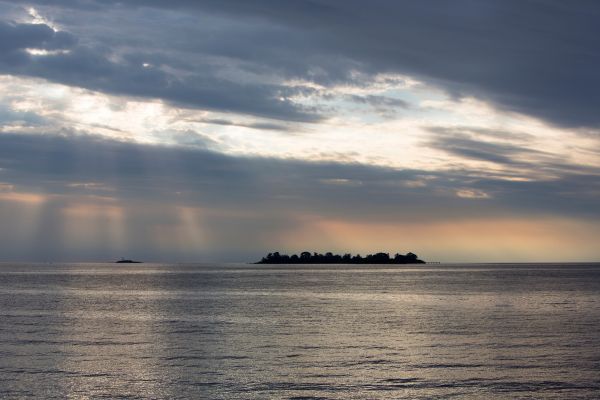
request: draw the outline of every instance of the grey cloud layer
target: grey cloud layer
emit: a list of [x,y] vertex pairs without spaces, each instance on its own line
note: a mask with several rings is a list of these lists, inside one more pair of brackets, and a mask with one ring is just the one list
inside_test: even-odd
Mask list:
[[[397,72],[409,74],[442,86],[455,95],[474,95],[491,101],[504,108],[539,117],[560,125],[599,128],[600,118],[597,109],[600,102],[600,56],[598,48],[600,5],[592,0],[569,3],[554,1],[421,1],[397,2],[377,0],[366,3],[362,1],[302,0],[292,2],[264,0],[246,1],[145,1],[47,0],[34,3],[47,5],[49,12],[65,23],[66,29],[79,18],[118,12],[128,21],[127,14],[132,12],[138,19],[139,27],[95,26],[86,40],[92,42],[102,37],[108,45],[118,43],[122,51],[130,44],[146,43],[147,48],[136,47],[137,54],[162,47],[162,56],[184,70],[193,71],[198,57],[223,57],[246,71],[273,71],[284,77],[298,77],[323,83],[353,80],[350,71],[358,69],[366,73]],[[210,86],[203,78],[215,79],[215,71],[197,70],[194,77],[184,80],[182,86],[167,90],[161,77],[152,77],[130,65],[125,65],[95,82],[94,89],[116,91],[119,86],[109,82],[130,83],[121,90],[136,95],[150,95],[184,103],[293,119],[310,118],[311,113],[288,104],[275,101],[277,88],[250,84],[244,87]],[[90,75],[73,55],[64,62],[81,71],[82,79],[72,83],[81,85]],[[158,21],[161,14],[180,13],[186,17],[161,19],[162,26],[154,31],[147,29]],[[41,65],[35,74],[58,80],[54,73],[44,73],[53,66]],[[155,83],[158,88],[150,93],[137,89],[142,84]],[[234,100],[223,94],[237,89],[242,94]],[[69,17],[61,7],[67,7],[74,16]],[[205,99],[224,97],[214,102]],[[188,54],[187,64],[183,52]]]
[[[560,217],[599,221],[600,211],[597,200],[600,189],[600,171],[580,169],[576,166],[555,167],[555,179],[520,182],[500,179],[495,173],[475,170],[438,171],[400,170],[352,164],[229,156],[201,149],[145,145],[109,140],[93,135],[12,134],[2,133],[0,138],[0,248],[3,258],[15,260],[109,260],[124,254],[148,260],[191,261],[214,259],[225,261],[253,260],[283,243],[279,239],[295,231],[314,232],[313,220],[332,220],[359,223],[431,224],[476,219],[486,220],[507,218]],[[117,207],[122,210],[121,237],[114,231],[110,215],[94,214],[96,207]],[[27,196],[32,193],[45,195],[46,199],[32,212],[27,203]],[[83,213],[74,220],[69,217],[69,209],[83,203]],[[202,230],[197,238],[184,228],[190,224]],[[200,210],[199,215],[180,214],[181,207]],[[520,154],[504,148],[505,158]],[[475,198],[459,197],[473,192]],[[78,227],[89,236],[77,234]],[[478,146],[466,141],[463,146]]]
[[50,50],[70,48],[75,42],[75,38],[67,32],[55,32],[48,26],[44,24],[11,24],[0,21],[0,37],[3,39],[0,42],[0,51],[7,53],[28,48],[42,48]]
[[[233,157],[205,150],[145,145],[112,141],[93,136],[13,135],[3,133],[0,137],[0,182],[11,185],[18,191],[40,191],[51,194],[58,194],[114,196],[122,201],[137,200],[233,210],[247,210],[255,213],[291,215],[306,214],[349,220],[438,220],[443,218],[534,214],[599,217],[600,211],[597,202],[600,171],[569,165],[554,165],[555,178],[526,182],[506,181],[491,172],[468,170],[444,171],[399,170],[354,164],[309,162],[265,158]],[[464,199],[456,196],[457,192],[466,189],[488,193],[491,198],[483,200]],[[71,185],[90,181],[93,185]],[[107,194],[105,186],[116,190]],[[503,156],[510,158],[510,149]]]
[[[561,177],[586,175],[591,181],[596,178],[600,178],[600,167],[592,165],[586,165],[570,161],[563,156],[536,149],[528,135],[507,131],[496,131],[484,129],[474,129],[467,127],[455,127],[451,128],[437,127],[431,127],[432,138],[426,142],[427,146],[447,153],[462,160],[472,160],[493,163],[509,176],[526,179],[539,179],[543,176],[548,177]],[[597,186],[591,182],[591,187]]]
[[[78,44],[78,39],[71,33],[60,31],[56,32],[46,24],[21,24],[0,22],[0,72],[11,75],[40,77],[56,82],[104,92],[131,96],[162,99],[186,107],[250,114],[265,117],[293,121],[316,121],[321,117],[304,107],[293,104],[287,97],[294,93],[294,89],[267,83],[255,83],[237,82],[216,76],[215,66],[201,63],[189,65],[181,74],[165,71],[176,66],[161,64],[161,69],[145,61],[162,63],[156,54],[146,54],[126,53],[115,59],[115,49],[108,48],[98,42]],[[69,50],[64,52],[40,56],[30,54],[27,49],[46,50]],[[89,42],[89,38],[85,38],[80,42]]]

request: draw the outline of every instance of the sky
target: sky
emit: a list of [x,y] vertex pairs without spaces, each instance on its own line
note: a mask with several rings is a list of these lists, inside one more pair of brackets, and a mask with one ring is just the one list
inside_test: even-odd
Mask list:
[[600,5],[597,1],[509,0],[406,1],[310,0],[125,0],[0,0],[0,261],[110,261],[123,257],[162,262],[252,262],[269,252],[331,251],[340,253],[413,252],[429,262],[596,261],[600,259],[600,47]]

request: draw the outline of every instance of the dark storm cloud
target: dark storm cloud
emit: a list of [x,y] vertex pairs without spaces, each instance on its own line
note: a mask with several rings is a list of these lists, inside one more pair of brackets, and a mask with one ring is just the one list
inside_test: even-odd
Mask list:
[[[215,14],[227,20],[229,28],[212,36],[203,36],[201,27],[195,29],[197,35],[172,40],[173,47],[207,55],[220,55],[248,63],[244,68],[278,70],[285,75],[325,82],[351,80],[350,70],[359,69],[366,73],[397,72],[409,74],[444,87],[455,96],[474,95],[493,102],[503,108],[539,117],[560,125],[596,128],[600,126],[600,115],[597,111],[600,100],[600,53],[598,49],[600,3],[593,1],[564,2],[551,0],[497,1],[464,0],[450,2],[434,0],[393,2],[384,0],[364,1],[305,0],[291,1],[257,0],[205,1],[140,1],[48,0],[33,3],[72,8],[73,12],[101,13],[117,9],[121,12],[152,13],[152,8],[167,12],[174,11],[194,15],[205,22]],[[114,34],[123,43],[133,38],[120,36],[118,27],[112,26]],[[259,92],[255,99],[269,98],[270,93]],[[245,26],[244,35],[238,35],[237,26]],[[273,114],[285,112],[276,108],[268,110]],[[253,95],[239,101],[247,102]]]
[[[228,156],[206,150],[134,144],[108,140],[93,136],[13,135],[3,133],[0,137],[0,182],[13,186],[15,191],[31,191],[60,195],[68,194],[114,196],[124,202],[136,200],[232,210],[245,210],[256,214],[281,215],[309,214],[351,220],[384,221],[419,220],[426,221],[462,217],[491,217],[495,215],[547,214],[600,217],[597,199],[600,188],[600,171],[580,169],[576,166],[555,170],[556,178],[525,182],[506,181],[489,172],[463,170],[440,172],[383,168],[352,164]],[[489,198],[484,201],[457,197],[457,192],[466,189],[489,193]]]

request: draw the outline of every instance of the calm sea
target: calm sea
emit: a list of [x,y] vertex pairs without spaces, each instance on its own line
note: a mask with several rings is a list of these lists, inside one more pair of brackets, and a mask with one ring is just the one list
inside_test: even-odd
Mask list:
[[431,265],[406,267],[348,266],[163,265],[113,265],[103,264],[31,265],[4,264],[0,266],[0,398],[86,398],[305,399],[556,398],[600,398],[600,264]]

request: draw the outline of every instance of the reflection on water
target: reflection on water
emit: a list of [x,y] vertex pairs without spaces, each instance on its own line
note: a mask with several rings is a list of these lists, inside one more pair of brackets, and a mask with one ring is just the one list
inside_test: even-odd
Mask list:
[[291,267],[231,265],[180,266],[158,265],[4,265],[0,265],[0,398],[46,398],[85,397],[254,399],[277,398],[424,398],[454,396],[490,398],[598,398],[600,388],[600,265],[485,265],[393,268],[376,266],[311,266]]

